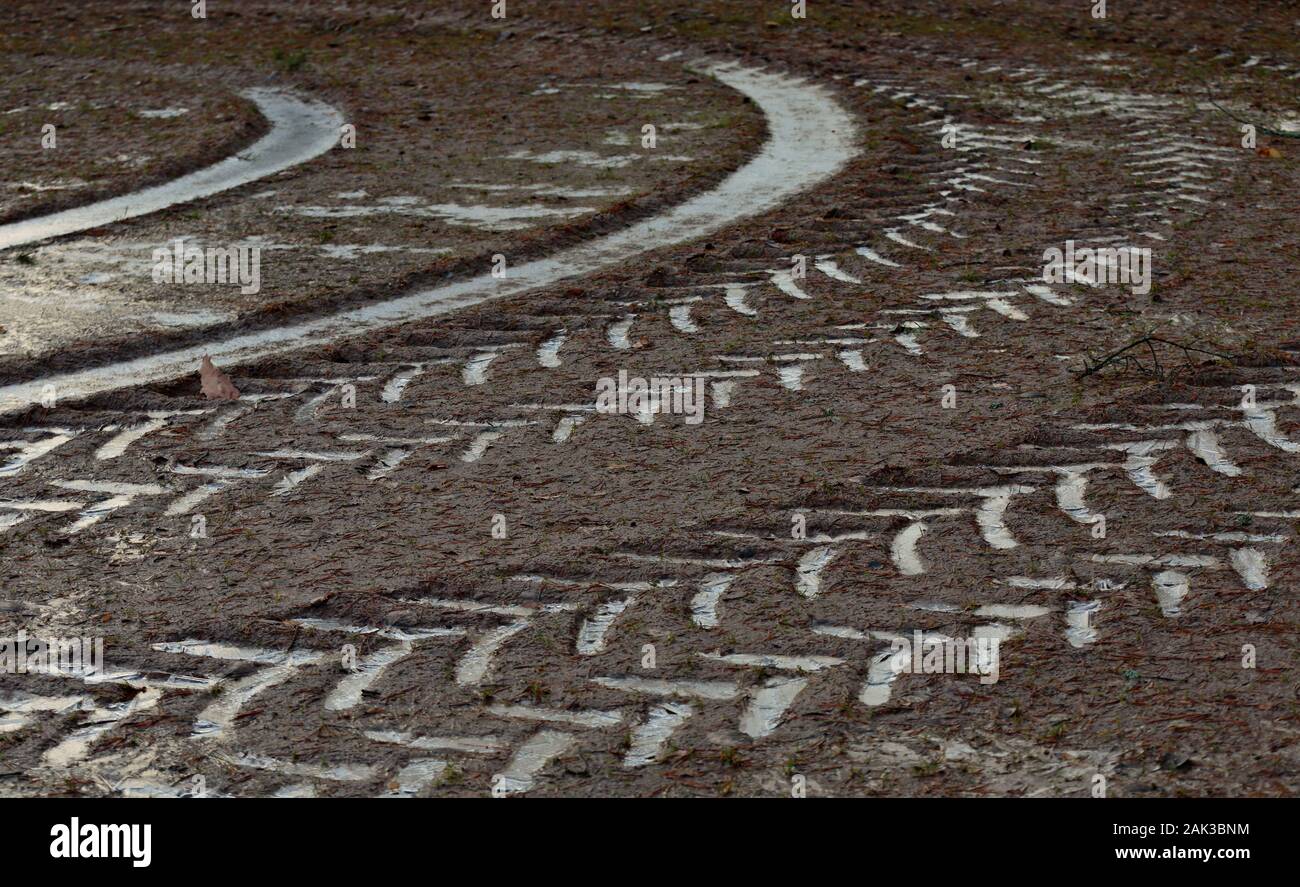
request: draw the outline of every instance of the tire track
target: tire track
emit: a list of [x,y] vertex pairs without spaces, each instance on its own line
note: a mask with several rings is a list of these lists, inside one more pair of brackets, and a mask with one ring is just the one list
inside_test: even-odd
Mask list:
[[765,113],[770,135],[759,154],[713,189],[658,216],[583,245],[510,269],[504,278],[489,274],[316,319],[91,369],[53,376],[0,388],[0,414],[11,413],[43,400],[52,384],[59,398],[80,398],[110,390],[173,378],[192,372],[202,356],[231,365],[447,313],[492,299],[520,294],[615,264],[647,251],[698,238],[748,216],[764,212],[832,177],[856,154],[854,123],[827,90],[791,76],[742,67],[731,62],[706,64],[701,70],[752,99]]

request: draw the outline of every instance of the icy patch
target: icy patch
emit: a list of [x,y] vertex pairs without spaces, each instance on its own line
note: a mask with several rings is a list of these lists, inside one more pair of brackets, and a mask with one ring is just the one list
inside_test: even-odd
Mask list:
[[1269,585],[1268,565],[1263,553],[1257,549],[1251,548],[1236,548],[1231,551],[1229,558],[1231,563],[1248,589],[1254,591],[1265,590]]
[[802,556],[796,569],[796,588],[799,593],[809,599],[817,597],[820,593],[822,580],[821,574],[834,558],[836,551],[829,546],[823,546],[811,550]]
[[436,204],[420,204],[413,198],[387,198],[387,202],[369,206],[350,205],[338,207],[307,205],[279,207],[276,211],[311,218],[354,218],[388,214],[437,219],[451,225],[490,231],[517,231],[532,228],[539,220],[556,219],[569,219],[596,211],[596,207],[548,207],[532,205],[509,206],[467,205],[450,203]]
[[814,672],[843,664],[843,660],[834,657],[819,655],[796,656],[776,654],[739,654],[699,653],[702,658],[730,665],[802,672]]
[[77,761],[83,760],[89,755],[91,745],[119,722],[141,711],[156,707],[162,696],[162,688],[149,688],[141,691],[128,701],[92,708],[87,715],[85,722],[56,745],[43,753],[41,762],[44,766],[64,768]]
[[928,531],[925,524],[918,521],[910,524],[897,534],[891,544],[891,559],[902,575],[919,575],[925,573],[925,568],[916,551],[917,541]]
[[441,779],[448,769],[448,765],[445,761],[433,759],[412,760],[400,770],[390,782],[387,791],[378,797],[385,798],[404,798],[415,797],[419,792]]
[[[590,168],[610,170],[625,168],[645,157],[639,154],[605,155],[586,150],[558,150],[542,153],[538,153],[528,150],[520,150],[507,155],[502,159],[527,161],[546,165],[569,164]],[[664,155],[657,155],[650,159],[660,160],[667,159]],[[673,158],[679,160],[689,160],[692,158]]]
[[1070,603],[1065,615],[1067,626],[1065,635],[1069,643],[1076,648],[1081,648],[1092,644],[1097,639],[1097,632],[1094,626],[1094,620],[1101,606],[1099,601],[1074,601]]
[[539,708],[534,706],[494,704],[487,707],[490,714],[500,717],[561,723],[590,728],[607,728],[615,726],[623,722],[623,714],[618,711],[569,711]]
[[591,679],[595,683],[610,689],[661,696],[671,696],[719,701],[733,700],[740,693],[735,684],[719,682],[693,681],[675,681],[627,676],[625,677],[599,677]]
[[1052,608],[1038,605],[1018,604],[990,604],[977,607],[974,615],[999,619],[1031,619],[1043,616],[1052,612]]
[[494,788],[507,794],[526,792],[533,787],[537,774],[553,759],[569,750],[575,742],[573,734],[542,729],[519,748],[509,762],[505,770],[494,779]]
[[1189,580],[1186,574],[1171,570],[1165,570],[1155,575],[1152,580],[1153,589],[1162,612],[1166,617],[1176,617],[1182,614],[1181,603],[1188,593],[1189,589]]
[[394,744],[423,751],[451,751],[470,754],[480,754],[489,755],[498,754],[508,749],[509,744],[497,736],[455,736],[451,737],[433,736],[416,736],[407,732],[391,731],[366,731],[365,736],[369,739],[379,742]]
[[546,368],[555,368],[561,365],[559,352],[567,338],[567,332],[562,329],[551,338],[541,344],[537,350],[537,358],[540,365]]
[[718,607],[721,598],[735,577],[728,573],[711,573],[701,579],[698,592],[691,601],[692,619],[697,626],[706,630],[716,628],[719,623],[718,616]]
[[371,780],[379,773],[373,765],[347,763],[334,765],[317,765],[286,761],[266,756],[249,753],[220,756],[221,758],[236,766],[274,772],[282,775],[336,781],[353,782]]
[[457,665],[455,675],[456,683],[461,686],[468,686],[480,684],[489,672],[493,658],[506,641],[529,626],[530,619],[523,619],[493,628],[479,636],[473,645],[463,656]]
[[884,257],[875,251],[867,247],[858,247],[855,251],[860,255],[868,260],[886,267],[897,268],[902,267],[900,264]]
[[805,678],[780,677],[771,679],[752,692],[749,703],[742,714],[739,730],[754,739],[761,739],[775,731],[785,713],[798,695],[806,686],[808,682]]
[[623,760],[623,767],[632,768],[654,763],[660,756],[666,743],[673,732],[693,714],[693,707],[686,703],[665,702],[652,706],[645,721],[633,730],[631,737],[631,745]]

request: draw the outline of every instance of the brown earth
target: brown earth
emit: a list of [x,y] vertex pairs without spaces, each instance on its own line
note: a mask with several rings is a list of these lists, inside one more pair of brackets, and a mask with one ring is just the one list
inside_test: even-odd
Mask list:
[[[562,33],[487,31],[436,16],[403,16],[251,3],[194,21],[185,7],[117,3],[112,27],[67,47],[61,16],[9,7],[5,41],[27,54],[7,60],[23,86],[10,101],[37,104],[29,95],[53,96],[74,107],[58,112],[26,111],[1,135],[23,150],[1,154],[0,171],[7,181],[87,179],[82,190],[32,193],[12,216],[28,216],[128,190],[206,165],[250,141],[256,129],[238,92],[249,87],[280,86],[335,106],[357,129],[356,149],[337,148],[314,162],[206,199],[113,226],[113,230],[0,253],[0,287],[39,299],[39,309],[0,339],[0,378],[14,379],[213,335],[214,330],[246,329],[393,294],[461,273],[484,273],[497,253],[513,264],[642,217],[710,185],[741,162],[762,134],[761,118],[743,98],[644,47],[627,50],[611,40],[598,54],[571,52],[575,39]],[[152,282],[153,250],[179,237],[199,246],[255,245],[262,249],[260,290],[250,297],[235,285],[174,285]],[[118,144],[139,170],[94,178],[87,168],[105,164],[104,146]],[[62,137],[56,152],[40,150],[39,133],[45,118],[78,134]],[[138,109],[196,105],[179,118],[139,120]],[[642,147],[642,127],[656,126],[654,148]],[[40,77],[28,76],[21,63],[33,57]],[[118,66],[118,79],[102,76],[104,66]]]
[[[523,42],[547,32],[571,60],[703,50],[798,73],[829,86],[860,123],[863,153],[829,183],[772,214],[572,284],[229,371],[244,401],[220,406],[199,398],[197,376],[13,418],[1,438],[32,442],[83,429],[47,454],[0,474],[7,514],[28,516],[3,533],[7,633],[103,636],[110,664],[144,673],[132,687],[22,674],[0,678],[6,694],[89,695],[100,710],[164,686],[156,705],[127,713],[64,766],[41,758],[93,718],[75,709],[33,713],[24,727],[2,734],[6,794],[105,793],[185,785],[201,774],[213,792],[254,796],[307,785],[318,795],[483,795],[557,732],[570,735],[533,775],[529,795],[788,795],[798,775],[813,795],[1089,795],[1104,775],[1109,795],[1294,795],[1300,785],[1295,542],[1300,341],[1295,322],[1296,142],[1262,133],[1255,151],[1241,147],[1239,123],[1205,103],[1206,87],[1235,113],[1274,129],[1295,107],[1295,8],[1249,3],[1225,22],[1212,3],[1151,3],[1102,21],[1048,2],[875,5],[810,2],[808,20],[791,20],[787,4],[615,2],[597,8],[516,2],[506,24],[460,13],[454,23]],[[703,423],[580,413],[601,378],[750,369],[725,399],[711,388]],[[996,683],[970,675],[898,675],[881,701],[878,662],[891,636],[921,631],[963,637],[1004,631]],[[1036,295],[1045,249],[1067,242],[1151,248],[1153,287],[1053,285]],[[396,657],[355,699],[340,699],[343,645]],[[85,505],[110,498],[79,481],[162,485],[74,534]],[[221,736],[192,737],[197,725],[284,662],[313,650],[321,655],[231,707]],[[249,662],[154,648],[190,639],[279,651]],[[248,470],[187,511],[171,506],[213,479],[212,468]],[[117,456],[99,448],[162,410],[172,415]],[[796,298],[769,275],[810,258]],[[164,687],[168,673],[221,678],[213,689]],[[76,510],[32,513],[11,504],[76,499]],[[1083,602],[1096,606],[1085,638],[1066,614]],[[432,756],[449,764],[435,779],[405,769]],[[696,596],[722,583],[713,626]],[[914,525],[920,573],[899,552]],[[452,3],[430,5],[437,27],[451,27]],[[796,671],[783,659],[726,657],[831,657]],[[563,333],[556,367],[538,353]],[[782,693],[798,689],[788,707],[762,723]],[[748,315],[723,300],[740,283]],[[952,148],[939,135],[948,119],[961,125]],[[1250,384],[1264,409],[1240,406]],[[593,717],[597,726],[535,719]],[[813,265],[826,256],[841,279]]]

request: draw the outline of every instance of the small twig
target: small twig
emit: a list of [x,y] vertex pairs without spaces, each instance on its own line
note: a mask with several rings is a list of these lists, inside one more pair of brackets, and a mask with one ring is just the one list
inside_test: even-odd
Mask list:
[[1151,353],[1154,363],[1154,369],[1159,378],[1164,378],[1163,369],[1153,345],[1159,344],[1182,349],[1190,365],[1192,352],[1203,354],[1223,360],[1233,360],[1232,356],[1148,335],[1139,338],[1097,361],[1088,360],[1089,365],[1078,376],[1082,378],[1092,375],[1114,362],[1121,361],[1127,366],[1136,365],[1140,371],[1146,371],[1141,361],[1128,352],[1145,345]]
[[1164,379],[1164,374],[1161,366],[1152,341],[1148,337],[1147,344],[1148,349],[1152,356],[1155,367],[1155,373],[1157,378]]
[[1292,133],[1274,129],[1236,115],[1222,106],[1213,96],[1208,81],[1203,81],[1207,97],[1210,103],[1223,114],[1240,123],[1255,127],[1259,131],[1275,137],[1292,138],[1300,138],[1300,133]]

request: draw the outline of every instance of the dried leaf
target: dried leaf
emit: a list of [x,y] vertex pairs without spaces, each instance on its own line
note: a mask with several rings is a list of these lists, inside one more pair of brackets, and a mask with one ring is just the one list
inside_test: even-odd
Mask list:
[[209,356],[204,355],[200,367],[201,392],[206,398],[221,400],[234,400],[240,398],[240,393],[227,375],[213,365]]

